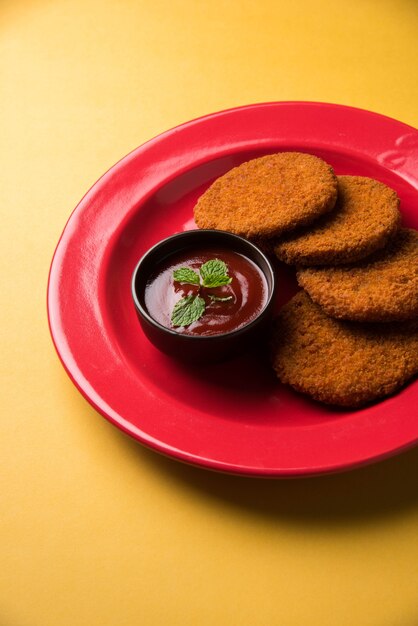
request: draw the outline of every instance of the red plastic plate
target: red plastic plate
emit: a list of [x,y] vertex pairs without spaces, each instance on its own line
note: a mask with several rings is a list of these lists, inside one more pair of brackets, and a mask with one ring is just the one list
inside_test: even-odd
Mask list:
[[[151,140],[120,161],[95,184],[73,212],[60,239],[51,266],[48,293],[48,312],[52,337],[63,364],[78,389],[102,415],[143,444],[172,457],[212,469],[250,475],[277,476],[309,475],[346,469],[383,458],[414,444],[418,438],[418,382],[411,383],[395,396],[361,410],[340,410],[314,402],[277,382],[266,361],[250,355],[211,367],[190,368],[159,353],[145,338],[138,323],[130,293],[130,277],[139,258],[153,244],[172,233],[195,227],[191,210],[199,196],[215,178],[241,162],[271,152],[286,150],[307,151],[326,159],[338,173],[372,176],[394,188],[400,195],[404,224],[418,228],[418,131],[397,121],[363,110],[329,104],[286,102],[256,105],[224,111],[186,123]],[[292,270],[279,269],[279,288],[285,300],[293,286]]]

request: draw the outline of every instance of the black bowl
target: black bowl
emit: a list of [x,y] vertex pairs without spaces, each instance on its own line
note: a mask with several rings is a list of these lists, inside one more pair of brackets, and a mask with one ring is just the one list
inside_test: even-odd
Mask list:
[[[169,355],[185,361],[206,363],[223,360],[253,346],[255,342],[260,340],[272,316],[276,284],[274,269],[270,261],[260,249],[250,241],[226,231],[210,230],[193,230],[173,235],[154,245],[139,261],[134,271],[132,279],[132,294],[137,314],[143,330],[150,341],[160,350]],[[155,272],[155,268],[172,255],[190,248],[194,250],[209,246],[220,246],[241,254],[255,263],[265,276],[268,290],[268,296],[265,306],[255,319],[244,326],[226,333],[203,336],[180,333],[164,326],[151,317],[145,305],[145,291],[148,281]]]

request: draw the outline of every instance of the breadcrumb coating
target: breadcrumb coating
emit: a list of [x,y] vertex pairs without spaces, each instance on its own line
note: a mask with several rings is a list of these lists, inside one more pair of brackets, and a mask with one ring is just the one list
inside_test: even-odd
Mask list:
[[418,320],[400,324],[364,324],[336,320],[327,316],[317,304],[313,303],[307,294],[302,291],[283,307],[275,323],[272,344],[272,356],[273,366],[279,379],[283,382],[321,402],[348,407],[357,407],[395,392],[418,372]]
[[298,269],[297,276],[298,284],[305,289],[313,300],[323,308],[328,315],[341,319],[364,321],[378,321],[382,322],[407,320],[418,317],[418,231],[404,228],[399,232],[384,250],[380,251],[359,264],[339,267],[313,268]]
[[275,246],[275,252],[279,259],[289,264],[302,266],[321,265],[334,265],[354,262],[364,258],[385,246],[390,239],[397,231],[400,223],[399,200],[396,192],[382,183],[370,178],[357,176],[338,176],[338,198],[334,211],[319,220],[307,229],[288,235]]
[[314,155],[295,152],[282,152],[251,160],[232,169],[215,181],[199,199],[194,210],[195,221],[199,228],[225,230],[251,239],[276,236],[300,226],[310,223],[317,218],[333,209],[337,195],[337,183],[332,167]]

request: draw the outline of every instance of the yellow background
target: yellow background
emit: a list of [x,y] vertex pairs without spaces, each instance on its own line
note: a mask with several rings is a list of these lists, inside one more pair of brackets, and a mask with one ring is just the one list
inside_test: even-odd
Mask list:
[[12,0],[0,0],[1,255],[2,301],[0,312],[2,386],[0,448],[0,626],[8,626],[388,626],[418,625],[418,450],[413,450],[383,463],[340,476],[292,481],[258,481],[220,475],[184,466],[143,449],[96,414],[72,386],[55,355],[47,328],[45,298],[48,267],[56,242],[70,212],[90,185],[120,157],[155,134],[196,116],[237,105],[270,100],[315,100],[349,104],[381,112],[415,126],[418,122],[418,3],[414,0],[238,0]]

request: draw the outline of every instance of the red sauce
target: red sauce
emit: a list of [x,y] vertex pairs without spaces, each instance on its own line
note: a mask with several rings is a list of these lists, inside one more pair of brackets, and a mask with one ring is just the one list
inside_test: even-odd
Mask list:
[[[239,329],[255,319],[264,308],[267,302],[268,292],[265,276],[255,263],[238,253],[222,249],[215,248],[202,251],[184,251],[176,255],[171,256],[159,266],[147,284],[145,292],[145,305],[150,315],[162,325],[179,333],[206,336],[224,333]],[[183,267],[188,267],[199,273],[199,269],[202,264],[213,259],[219,259],[225,262],[228,268],[228,274],[232,279],[230,284],[218,287],[208,288],[196,285],[182,284],[173,280],[173,271]],[[176,303],[183,297],[197,294],[205,300],[205,311],[202,317],[187,326],[173,327],[171,320],[171,314]],[[231,297],[228,301],[214,301],[210,296]]]

